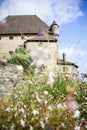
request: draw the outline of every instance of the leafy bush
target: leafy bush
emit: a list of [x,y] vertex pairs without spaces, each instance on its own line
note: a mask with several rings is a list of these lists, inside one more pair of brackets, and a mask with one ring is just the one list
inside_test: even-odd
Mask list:
[[34,74],[34,70],[35,66],[33,64],[33,60],[29,54],[31,52],[29,52],[22,48],[19,48],[19,50],[16,50],[16,53],[12,53],[8,59],[7,57],[7,62],[10,63],[20,65],[22,65],[25,73],[28,74]]

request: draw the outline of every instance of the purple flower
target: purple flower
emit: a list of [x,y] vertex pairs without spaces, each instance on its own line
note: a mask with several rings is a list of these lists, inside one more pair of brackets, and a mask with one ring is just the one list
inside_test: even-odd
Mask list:
[[38,36],[43,36],[43,34],[44,33],[40,32],[39,31]]
[[1,67],[2,66],[6,66],[7,64],[7,62],[1,61],[0,62]]
[[1,89],[0,87],[0,93],[4,92],[3,91],[2,87]]

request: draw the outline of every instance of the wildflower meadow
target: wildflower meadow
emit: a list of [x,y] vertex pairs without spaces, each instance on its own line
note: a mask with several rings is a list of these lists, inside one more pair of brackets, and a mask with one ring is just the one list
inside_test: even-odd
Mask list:
[[[23,82],[17,82],[15,86],[7,88],[4,86],[5,87],[0,87],[0,130],[86,130],[87,128],[87,83],[81,80],[73,81],[72,80],[66,81],[63,77],[58,75],[51,71],[52,72],[48,72],[43,68],[45,67],[41,66],[43,57],[40,58],[40,61],[36,59],[37,57],[37,51],[31,54],[31,52],[24,50],[26,49],[20,48],[18,51],[18,49],[14,52],[10,53],[9,57],[5,57],[7,58],[7,63],[18,65],[17,66],[19,70],[23,69],[24,77],[25,78]],[[50,57],[46,54],[45,53],[46,59]],[[4,65],[3,61],[1,65]]]

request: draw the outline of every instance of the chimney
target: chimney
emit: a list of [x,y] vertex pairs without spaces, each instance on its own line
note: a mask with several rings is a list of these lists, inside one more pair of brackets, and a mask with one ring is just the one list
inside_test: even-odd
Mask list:
[[63,53],[63,61],[66,61],[66,55],[67,54]]

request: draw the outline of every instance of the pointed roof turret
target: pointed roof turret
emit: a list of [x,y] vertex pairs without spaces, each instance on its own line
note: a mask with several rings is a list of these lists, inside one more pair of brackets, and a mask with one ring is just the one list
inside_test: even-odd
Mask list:
[[59,26],[56,22],[55,20],[54,20],[51,26],[55,25]]

